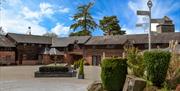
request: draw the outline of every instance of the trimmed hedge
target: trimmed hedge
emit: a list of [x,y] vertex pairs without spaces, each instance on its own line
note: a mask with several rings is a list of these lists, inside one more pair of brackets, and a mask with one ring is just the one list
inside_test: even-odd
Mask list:
[[101,78],[103,86],[104,89],[110,91],[122,91],[125,81],[127,73],[127,59],[115,58],[111,58],[113,59],[104,59],[101,64]]
[[42,66],[40,67],[39,68],[39,72],[68,72],[69,71],[68,67],[62,66]]
[[171,55],[171,53],[166,51],[156,50],[152,51],[148,51],[144,52],[144,58],[147,71],[147,79],[151,81],[153,84],[154,85],[160,87],[161,87],[161,86],[165,80],[166,76],[170,61]]
[[84,75],[84,60],[82,58],[80,61],[79,74],[80,75]]

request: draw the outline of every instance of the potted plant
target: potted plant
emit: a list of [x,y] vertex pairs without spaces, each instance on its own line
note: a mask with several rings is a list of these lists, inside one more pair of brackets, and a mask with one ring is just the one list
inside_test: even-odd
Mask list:
[[84,61],[83,58],[80,62],[80,66],[78,75],[78,79],[84,79]]

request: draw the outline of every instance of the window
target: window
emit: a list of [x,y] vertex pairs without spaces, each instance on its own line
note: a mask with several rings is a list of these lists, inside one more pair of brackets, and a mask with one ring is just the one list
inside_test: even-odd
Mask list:
[[92,46],[92,49],[96,49],[96,46]]
[[26,54],[25,55],[25,59],[28,60],[38,60],[38,55],[33,53],[28,53]]
[[146,49],[150,48],[148,46],[148,44],[144,44],[144,48]]
[[107,45],[106,49],[107,48],[114,48],[114,45]]

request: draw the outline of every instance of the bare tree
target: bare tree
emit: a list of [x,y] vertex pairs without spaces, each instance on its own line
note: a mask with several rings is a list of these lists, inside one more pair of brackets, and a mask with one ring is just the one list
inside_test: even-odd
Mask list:
[[0,35],[5,35],[6,34],[3,29],[1,25],[0,30]]

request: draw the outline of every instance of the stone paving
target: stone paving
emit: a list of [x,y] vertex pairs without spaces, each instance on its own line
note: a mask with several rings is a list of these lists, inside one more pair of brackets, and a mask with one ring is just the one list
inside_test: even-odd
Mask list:
[[86,66],[85,69],[85,77],[87,77],[83,80],[78,79],[74,77],[75,78],[67,78],[63,77],[59,78],[34,78],[34,70],[35,72],[38,68],[38,66],[8,66],[4,67],[0,67],[0,91],[86,91],[87,86],[91,83],[96,80],[100,80],[100,67],[94,66]]

